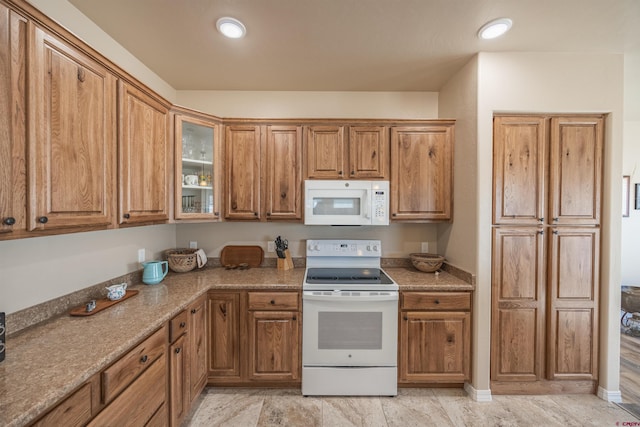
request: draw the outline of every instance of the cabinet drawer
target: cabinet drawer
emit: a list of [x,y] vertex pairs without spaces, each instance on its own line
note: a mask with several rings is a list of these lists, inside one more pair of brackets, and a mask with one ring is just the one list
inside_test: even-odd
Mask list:
[[102,392],[103,402],[107,403],[115,397],[120,392],[130,384],[157,359],[164,354],[166,345],[167,335],[166,325],[126,354],[102,373]]
[[58,405],[45,416],[33,425],[33,427],[58,426],[84,426],[92,416],[91,407],[92,400],[91,397],[91,384],[87,383]]
[[298,292],[248,292],[248,310],[298,310],[299,306],[298,299]]
[[150,422],[154,425],[168,425],[168,419],[166,410],[167,392],[167,362],[166,357],[163,353],[154,363],[147,363],[151,366],[141,375],[87,425],[91,427],[102,426],[147,426]]
[[407,292],[402,294],[401,305],[401,309],[422,310],[470,310],[471,306],[471,294],[467,292]]
[[187,331],[188,327],[188,315],[186,309],[177,315],[170,321],[169,328],[169,341],[172,343],[183,334]]

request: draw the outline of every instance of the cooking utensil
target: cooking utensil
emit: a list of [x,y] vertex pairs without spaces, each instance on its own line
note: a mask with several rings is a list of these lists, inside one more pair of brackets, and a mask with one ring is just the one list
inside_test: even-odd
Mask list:
[[284,258],[286,257],[285,252],[288,248],[288,240],[286,239],[283,240],[280,235],[275,239],[276,251],[278,258]]

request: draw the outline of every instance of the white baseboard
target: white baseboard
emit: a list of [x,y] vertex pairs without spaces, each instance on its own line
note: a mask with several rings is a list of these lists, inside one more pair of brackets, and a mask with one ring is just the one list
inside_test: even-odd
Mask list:
[[490,390],[477,390],[469,383],[465,383],[464,388],[467,393],[474,401],[481,402],[492,402],[492,397]]
[[597,396],[603,400],[610,402],[617,403],[621,403],[622,401],[621,393],[618,389],[618,391],[608,391],[601,387],[598,387],[597,394]]

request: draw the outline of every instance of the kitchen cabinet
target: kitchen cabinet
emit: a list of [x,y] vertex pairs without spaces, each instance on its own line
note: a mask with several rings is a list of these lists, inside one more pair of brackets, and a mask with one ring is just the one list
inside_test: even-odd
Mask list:
[[427,383],[461,383],[470,379],[471,341],[471,292],[401,292],[400,315],[399,384],[404,385]]
[[240,330],[240,308],[241,292],[208,292],[208,330],[209,354],[208,371],[209,383],[214,379],[226,382],[239,382],[241,377],[240,358],[240,343],[241,339]]
[[390,208],[392,221],[423,222],[452,220],[453,188],[453,159],[454,125],[451,121],[422,126],[395,126],[391,128],[391,157]]
[[[382,179],[388,178],[389,147],[387,126],[312,125],[306,127],[305,136],[307,179]],[[344,138],[346,133],[349,139]],[[348,133],[344,130],[348,128]]]
[[115,201],[116,119],[116,77],[101,64],[47,30],[30,24],[29,32],[33,45],[28,72],[29,88],[28,117],[28,172],[29,192],[27,224],[27,230],[42,230],[73,227],[94,227],[105,228],[113,226]]
[[280,380],[295,381],[300,379],[301,366],[300,361],[300,307],[298,293],[286,292],[248,292],[248,309],[247,318],[249,330],[249,343],[248,348],[249,364],[248,375],[251,380],[282,381]]
[[188,412],[189,404],[188,359],[188,339],[187,335],[188,329],[188,315],[186,310],[184,310],[170,320],[169,337],[169,377],[170,409],[169,413],[171,426],[179,426]]
[[218,121],[198,113],[183,109],[175,109],[175,178],[174,182],[175,192],[174,217],[178,220],[220,220],[222,165],[220,134],[220,125]]
[[207,296],[203,295],[187,307],[188,319],[188,363],[189,393],[189,407],[192,404],[205,387],[208,373],[207,366]]
[[147,223],[166,222],[169,218],[169,183],[171,175],[169,137],[169,109],[165,103],[152,95],[120,79],[119,84],[119,138],[118,142],[119,164],[119,223],[123,225]]
[[232,291],[217,291],[209,293],[209,384],[237,386],[267,385],[272,386],[294,386],[300,383],[301,366],[300,349],[300,292]]
[[537,116],[497,116],[494,120],[494,176],[492,274],[492,324],[491,369],[492,390],[498,393],[517,393],[534,389],[541,393],[559,389],[569,392],[592,392],[597,380],[600,229],[603,140],[603,117],[590,115]]
[[302,209],[302,174],[301,170],[302,148],[302,128],[298,126],[225,125],[225,161],[226,187],[225,218],[232,220],[300,220]]
[[52,409],[37,421],[32,424],[32,427],[42,427],[62,425],[72,427],[76,427],[84,426],[91,418],[96,413],[99,406],[100,393],[99,386],[99,376],[94,376]]
[[27,95],[26,84],[27,38],[28,25],[26,19],[0,3],[0,240],[18,237],[25,234],[26,226],[26,203],[27,190],[26,165],[27,127],[26,117]]

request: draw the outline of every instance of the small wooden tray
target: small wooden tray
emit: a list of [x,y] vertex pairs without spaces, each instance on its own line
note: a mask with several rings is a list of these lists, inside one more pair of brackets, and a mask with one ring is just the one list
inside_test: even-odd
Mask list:
[[106,298],[96,300],[96,308],[90,312],[86,312],[86,305],[72,309],[70,312],[70,316],[89,316],[97,313],[105,309],[123,301],[138,294],[140,290],[127,290],[123,298],[113,301]]
[[223,248],[220,255],[220,261],[222,266],[232,265],[236,265],[243,263],[247,263],[249,267],[260,267],[263,261],[264,253],[262,247],[246,245],[248,246],[237,245],[239,246],[230,245]]

